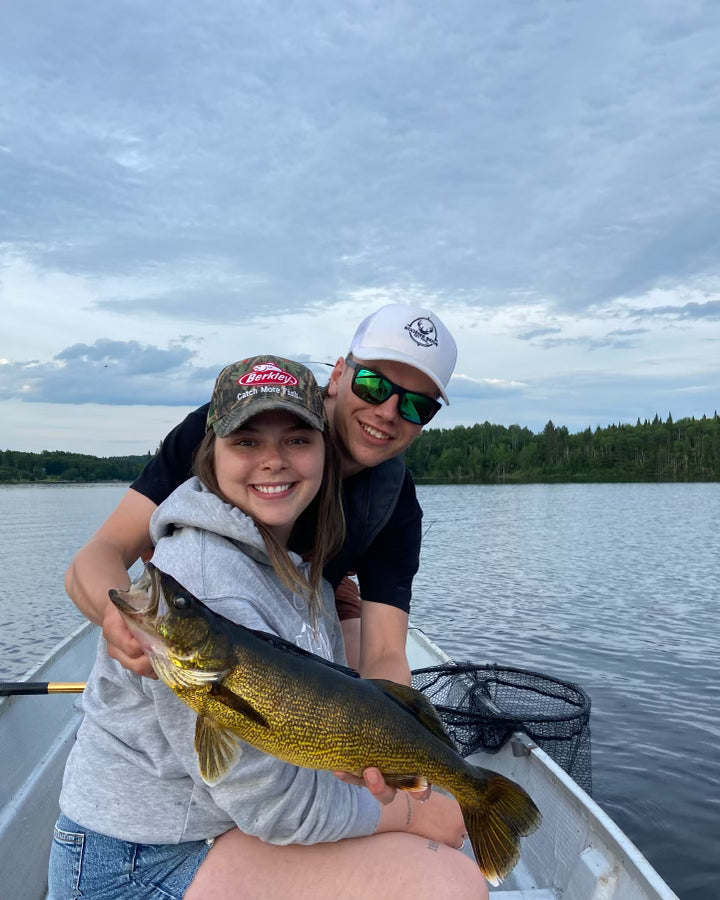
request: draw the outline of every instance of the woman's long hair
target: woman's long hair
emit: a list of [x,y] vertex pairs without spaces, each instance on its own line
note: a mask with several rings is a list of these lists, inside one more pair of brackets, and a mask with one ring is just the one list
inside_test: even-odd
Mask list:
[[[281,582],[294,593],[304,597],[314,619],[322,605],[321,583],[324,565],[341,547],[345,536],[345,523],[342,504],[341,462],[339,453],[327,427],[322,432],[325,453],[323,475],[319,491],[295,522],[288,546],[310,561],[309,579],[305,580],[293,563],[286,547],[281,544],[266,525],[251,516],[264,542],[269,559]],[[193,471],[206,487],[228,504],[235,506],[222,492],[217,481],[214,451],[216,436],[211,428],[206,433],[194,456]]]

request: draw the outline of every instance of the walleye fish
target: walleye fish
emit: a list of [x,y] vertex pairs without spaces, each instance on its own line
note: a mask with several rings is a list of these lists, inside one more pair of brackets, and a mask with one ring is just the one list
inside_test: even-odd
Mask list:
[[168,575],[149,562],[138,580],[126,591],[110,590],[110,597],[147,653],[159,678],[197,713],[195,744],[201,775],[208,784],[218,781],[242,751],[237,738],[290,764],[319,770],[346,771],[360,776],[367,767],[378,767],[390,787],[414,790],[430,782],[451,792],[460,804],[476,860],[485,877],[495,885],[509,873],[519,858],[519,838],[534,832],[542,816],[523,788],[494,771],[470,765],[456,750],[431,703],[419,691],[390,681],[362,679],[353,670],[331,663],[276,636],[242,627],[211,610]]

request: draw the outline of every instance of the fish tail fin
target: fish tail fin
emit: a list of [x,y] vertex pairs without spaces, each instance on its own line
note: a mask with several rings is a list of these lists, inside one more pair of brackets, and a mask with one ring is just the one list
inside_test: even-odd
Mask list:
[[468,834],[478,866],[490,883],[496,886],[507,876],[519,859],[520,853],[520,837],[531,834],[540,824],[541,814],[530,797],[520,786],[501,775],[480,769],[471,778],[473,795],[469,797],[468,784],[458,796]]

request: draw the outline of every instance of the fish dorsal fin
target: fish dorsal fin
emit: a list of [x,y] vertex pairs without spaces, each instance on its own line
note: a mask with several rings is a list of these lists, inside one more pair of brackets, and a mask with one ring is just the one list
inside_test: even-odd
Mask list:
[[209,784],[215,784],[223,776],[242,753],[242,748],[237,738],[229,731],[221,726],[213,719],[207,716],[197,716],[194,743],[201,775],[204,781]]
[[436,710],[427,698],[420,692],[409,686],[382,679],[370,679],[377,687],[391,699],[413,715],[434,735],[453,750],[457,750],[451,739],[447,734]]
[[300,658],[310,659],[331,669],[333,669],[354,678],[359,678],[360,676],[356,670],[342,664],[334,662],[309,651],[277,635],[260,630],[252,629],[245,629],[252,633],[255,637],[271,646],[275,649]]
[[266,718],[245,699],[221,684],[213,684],[208,692],[211,697],[245,718],[249,719],[262,727],[266,728],[270,727]]

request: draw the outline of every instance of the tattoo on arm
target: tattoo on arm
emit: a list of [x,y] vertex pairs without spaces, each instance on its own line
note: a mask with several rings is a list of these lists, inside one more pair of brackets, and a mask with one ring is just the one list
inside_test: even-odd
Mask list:
[[429,849],[436,852],[439,848],[439,844],[438,842],[434,840],[430,840],[427,845],[428,849]]

